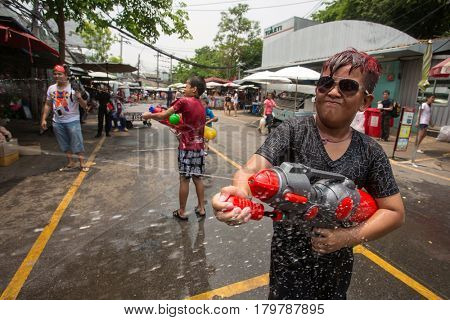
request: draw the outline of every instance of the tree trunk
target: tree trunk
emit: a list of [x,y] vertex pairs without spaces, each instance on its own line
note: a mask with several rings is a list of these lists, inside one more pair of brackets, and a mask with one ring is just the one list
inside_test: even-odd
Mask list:
[[[30,107],[33,118],[34,119],[39,121],[40,117],[40,112],[39,114],[40,109],[38,96],[38,92],[39,82],[34,80],[30,80]],[[32,25],[31,30],[34,35],[39,38],[38,29],[38,22],[36,17],[39,13],[39,4],[38,0],[33,0],[33,11],[34,15],[32,17]],[[32,66],[31,69],[31,78],[38,78],[37,74],[38,74],[36,67]]]
[[65,63],[65,43],[66,39],[65,34],[65,28],[64,21],[65,23],[64,10],[64,1],[59,0],[56,5],[57,7],[57,11],[58,15],[57,19],[58,31],[59,53],[60,57],[60,63],[63,64]]

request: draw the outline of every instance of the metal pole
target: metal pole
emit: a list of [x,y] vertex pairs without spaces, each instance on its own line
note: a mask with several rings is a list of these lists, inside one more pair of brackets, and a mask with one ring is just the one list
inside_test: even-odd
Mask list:
[[123,56],[122,57],[123,51],[123,36],[121,33],[120,38],[120,61],[122,64],[122,60]]
[[170,82],[172,85],[173,81],[173,77],[172,64],[172,56],[170,59]]
[[294,109],[296,112],[297,108],[297,97],[298,89],[297,91],[298,85],[298,76],[296,79],[296,84],[295,99]]
[[[411,159],[411,164],[416,167],[417,167],[417,163],[416,165],[415,161],[417,153],[417,149],[418,137],[420,129],[420,119],[415,120],[418,121],[419,121],[419,127],[416,136],[415,140],[412,154]],[[419,117],[421,104],[419,102],[419,105],[417,117]],[[425,91],[422,91],[422,98],[421,100],[423,101],[425,95]]]
[[159,87],[159,62],[160,54],[161,53],[157,52],[157,76],[156,80],[157,84],[157,87]]

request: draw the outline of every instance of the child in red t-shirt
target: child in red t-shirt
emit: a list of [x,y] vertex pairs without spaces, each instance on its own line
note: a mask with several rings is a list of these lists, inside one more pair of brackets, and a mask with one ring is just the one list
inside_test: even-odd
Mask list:
[[178,99],[165,111],[158,113],[153,113],[147,112],[142,115],[143,120],[151,119],[162,120],[168,119],[172,114],[177,113],[182,114],[183,124],[177,127],[180,134],[179,139],[178,161],[180,177],[179,200],[181,207],[173,212],[173,216],[182,220],[187,220],[188,218],[185,214],[187,201],[189,192],[189,184],[191,176],[195,185],[198,200],[198,204],[194,211],[199,218],[204,218],[206,214],[204,203],[204,186],[201,178],[205,171],[205,164],[204,141],[203,135],[206,118],[204,108],[199,98],[206,89],[206,84],[203,78],[197,76],[193,76],[186,81],[185,97]]

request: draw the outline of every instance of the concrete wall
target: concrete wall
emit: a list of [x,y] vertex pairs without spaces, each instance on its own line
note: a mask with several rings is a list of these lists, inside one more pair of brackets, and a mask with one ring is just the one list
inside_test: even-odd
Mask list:
[[[399,97],[399,92],[400,84],[401,80],[399,79],[400,69],[400,61],[393,61],[391,62],[381,62],[382,70],[383,70],[377,85],[374,91],[374,102],[372,103],[372,107],[376,107],[376,103],[378,100],[382,100],[383,90],[390,90],[390,98],[394,100],[398,101]],[[393,75],[393,80],[388,80],[389,75]]]

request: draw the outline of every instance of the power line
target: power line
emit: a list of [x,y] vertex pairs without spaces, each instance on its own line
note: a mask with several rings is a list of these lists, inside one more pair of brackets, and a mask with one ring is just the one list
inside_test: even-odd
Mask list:
[[322,5],[324,1],[321,1],[313,7],[303,18],[306,18],[311,15],[315,13]]
[[[320,1],[318,0],[307,0],[305,1],[287,4],[283,4],[270,6],[256,7],[251,7],[247,10],[249,11],[254,10],[266,9],[284,7],[291,6],[308,3]],[[188,9],[187,7],[186,11],[193,12],[222,12],[226,9]]]
[[108,26],[120,32],[138,42],[145,46],[146,46],[164,55],[181,62],[187,64],[191,65],[195,67],[203,68],[208,69],[218,69],[223,70],[228,69],[228,67],[220,66],[210,66],[196,63],[179,57],[169,53],[144,41],[139,39],[131,34],[117,27],[110,23],[108,23]]
[[206,6],[222,4],[228,4],[237,3],[248,2],[252,0],[241,0],[239,1],[233,1],[225,2],[227,1],[209,3],[197,4],[188,4],[185,6],[184,7],[180,6],[174,6],[174,8],[184,8],[189,7]]

